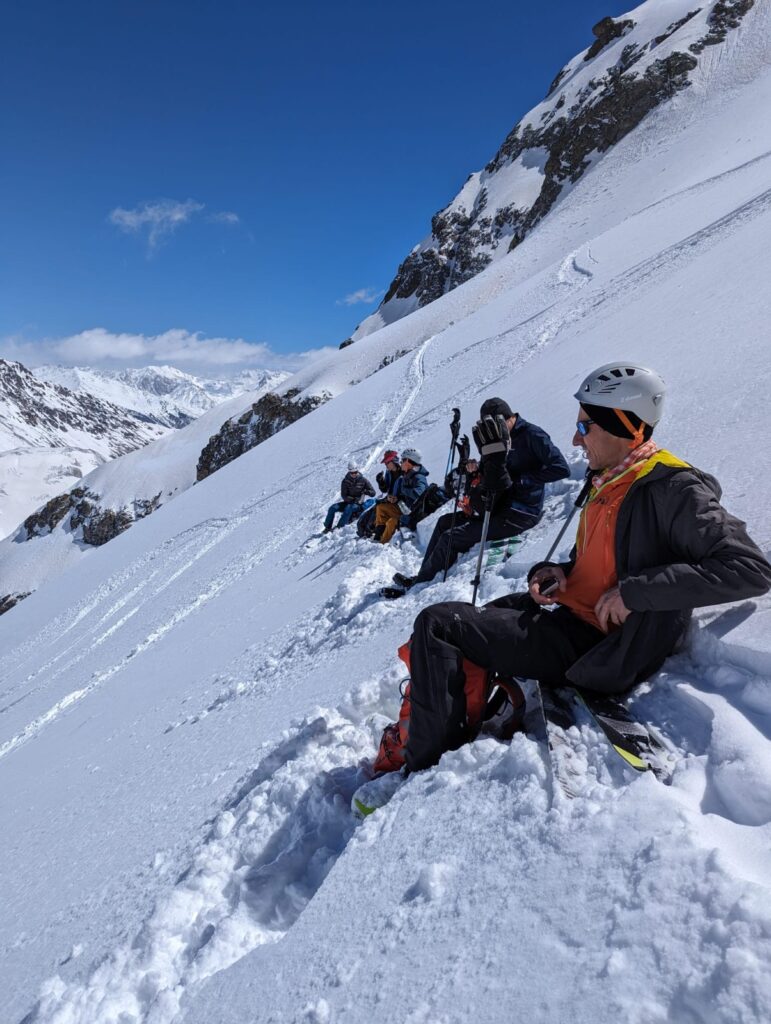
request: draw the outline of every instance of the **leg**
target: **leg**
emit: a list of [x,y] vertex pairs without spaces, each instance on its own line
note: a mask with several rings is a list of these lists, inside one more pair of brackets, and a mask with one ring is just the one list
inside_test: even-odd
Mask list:
[[[426,550],[421,568],[421,573],[423,567],[430,558],[437,544],[445,532],[449,530],[452,524],[453,517],[452,512],[441,516],[437,521],[428,544]],[[456,526],[460,524],[464,519],[461,513],[456,519]]]
[[342,528],[348,525],[352,518],[354,509],[358,506],[353,502],[343,503],[343,506],[340,518],[338,522],[338,528]]
[[[452,566],[457,560],[459,554],[468,551],[481,539],[482,527],[482,519],[470,519],[458,517],[456,521],[455,529],[451,532],[449,528],[440,535],[431,552],[427,552],[420,570],[415,582],[426,582],[432,579],[440,572],[444,570],[445,565]],[[448,548],[450,553],[448,562],[447,558]]]
[[535,678],[552,685],[564,684],[564,673],[580,656],[603,639],[604,634],[569,613],[559,614],[541,610],[524,594],[506,597],[507,606],[495,602],[478,610],[467,603],[449,602],[428,607],[416,618],[410,653],[412,675],[409,737],[406,752],[406,763],[412,772],[434,765],[445,750],[455,748],[465,740],[464,657],[483,668],[502,675]]
[[324,530],[331,530],[333,527],[335,514],[340,511],[344,506],[344,502],[336,502],[329,507],[324,523]]
[[377,506],[376,519],[376,531],[380,527],[379,539],[382,544],[388,543],[391,539],[397,528],[401,514],[397,505],[388,502],[384,502]]

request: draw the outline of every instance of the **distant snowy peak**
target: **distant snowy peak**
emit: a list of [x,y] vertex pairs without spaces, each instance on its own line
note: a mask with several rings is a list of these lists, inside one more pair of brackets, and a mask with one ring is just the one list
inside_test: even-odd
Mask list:
[[222,402],[243,393],[271,389],[279,385],[288,375],[284,372],[265,370],[247,370],[232,378],[208,379],[195,376],[170,366],[152,366],[114,370],[106,370],[80,367],[41,366],[33,371],[42,380],[62,385],[74,391],[88,393],[136,412],[168,427],[182,427]]
[[452,202],[432,218],[431,233],[413,249],[400,266],[378,310],[363,321],[344,345],[362,338],[424,306],[468,280],[520,244],[533,228],[547,215],[566,188],[570,188],[600,156],[634,129],[650,111],[690,85],[700,57],[707,47],[722,44],[729,33],[737,28],[756,0],[724,0],[698,5],[692,0],[648,0],[627,15],[614,19],[607,16],[593,27],[594,42],[562,68],[554,80],[544,101],[530,111],[511,131],[492,160],[482,170],[471,175]]
[[133,450],[159,437],[167,431],[163,426],[147,417],[90,393],[69,389],[61,384],[40,379],[23,364],[0,359],[0,449],[5,450],[23,447],[52,448],[86,448],[96,451],[104,458],[112,458]]

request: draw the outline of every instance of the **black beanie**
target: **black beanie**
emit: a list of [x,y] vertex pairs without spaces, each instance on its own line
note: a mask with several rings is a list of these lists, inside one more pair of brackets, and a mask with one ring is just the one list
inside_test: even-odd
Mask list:
[[502,398],[494,397],[484,401],[480,409],[480,417],[503,415],[507,419],[515,415],[508,404]]
[[[635,436],[622,421],[615,409],[581,402],[580,406],[591,420],[611,435],[624,439],[633,440]],[[624,415],[632,425],[635,431],[643,426],[642,440],[646,441],[652,436],[653,430],[652,426],[646,424],[635,414],[630,411],[624,411]]]

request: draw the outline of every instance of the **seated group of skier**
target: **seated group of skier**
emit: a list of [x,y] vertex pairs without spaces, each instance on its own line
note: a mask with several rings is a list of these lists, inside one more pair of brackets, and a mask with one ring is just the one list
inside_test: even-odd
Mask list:
[[[551,689],[567,686],[603,694],[620,694],[657,671],[682,638],[695,608],[757,597],[771,589],[771,565],[746,532],[745,526],[720,505],[721,491],[716,479],[656,445],[651,436],[662,415],[665,385],[658,373],[634,363],[616,362],[601,367],[587,376],[575,396],[579,403],[573,445],[583,450],[588,468],[575,544],[567,561],[535,564],[528,574],[528,590],[504,596],[483,607],[460,601],[426,606],[416,618],[410,640],[399,650],[411,673],[399,721],[385,729],[373,768],[378,775],[355,804],[362,814],[385,802],[392,789],[388,773],[417,771],[434,765],[443,753],[471,739],[482,725],[482,710],[492,683],[503,680],[514,703],[522,698],[516,679],[532,679]],[[465,521],[448,536],[449,516],[440,517],[417,577],[397,577],[399,594],[418,582],[432,578],[444,565],[479,541],[485,498],[491,510],[489,537],[511,536],[536,524],[542,513],[544,483],[569,475],[567,465],[546,434],[517,416],[501,399],[489,399],[473,432],[481,457],[477,462],[466,455]]]
[[[333,530],[334,514],[341,511],[338,527],[342,527],[358,516],[358,533],[386,545],[400,526],[414,529],[418,521],[455,497],[456,508],[438,519],[417,576],[409,577],[395,573],[395,586],[382,588],[381,596],[392,599],[403,596],[414,584],[431,581],[438,573],[454,564],[460,554],[468,551],[481,541],[485,509],[490,508],[487,539],[492,541],[513,538],[536,524],[542,516],[545,483],[569,476],[567,462],[545,432],[513,411],[502,398],[490,398],[483,403],[474,433],[482,458],[471,458],[467,438],[456,445],[460,455],[459,467],[446,477],[443,489],[430,483],[419,450],[405,447],[400,458],[396,451],[388,449],[381,458],[385,468],[376,478],[382,496],[376,502],[374,488],[352,461],[341,485],[342,500],[329,507],[323,531]],[[486,452],[483,432],[499,428],[508,435],[505,457],[501,460]]]

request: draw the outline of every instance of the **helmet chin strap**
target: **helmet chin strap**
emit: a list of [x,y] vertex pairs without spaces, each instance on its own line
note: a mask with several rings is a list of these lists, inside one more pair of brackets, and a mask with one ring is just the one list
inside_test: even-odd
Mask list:
[[631,421],[621,409],[614,409],[614,411],[624,426],[632,434],[632,447],[636,447],[643,443],[645,424],[641,423],[639,427],[635,428]]

